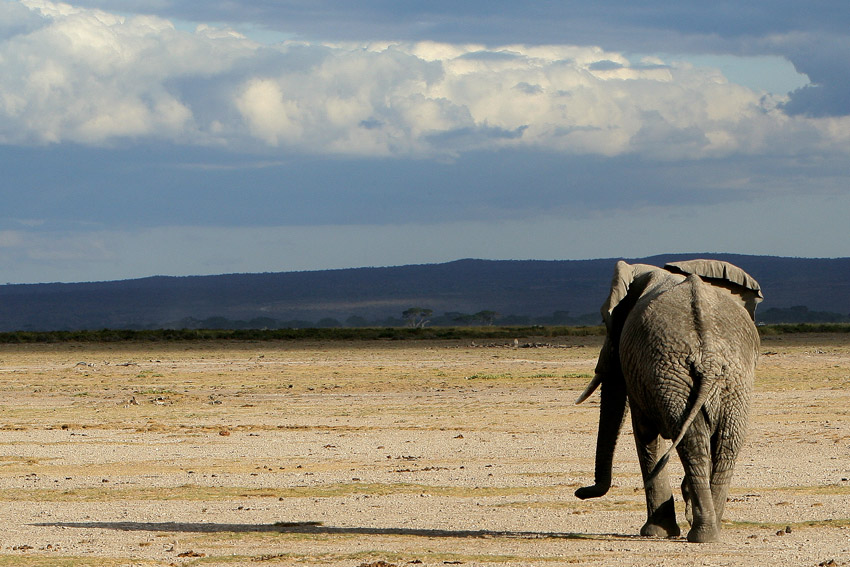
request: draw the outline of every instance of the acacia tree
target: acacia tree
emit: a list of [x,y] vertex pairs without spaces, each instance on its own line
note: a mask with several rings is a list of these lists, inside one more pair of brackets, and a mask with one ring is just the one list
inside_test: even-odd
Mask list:
[[416,328],[423,328],[429,321],[429,319],[433,313],[433,310],[419,307],[415,307],[405,310],[402,315],[407,322],[409,326]]

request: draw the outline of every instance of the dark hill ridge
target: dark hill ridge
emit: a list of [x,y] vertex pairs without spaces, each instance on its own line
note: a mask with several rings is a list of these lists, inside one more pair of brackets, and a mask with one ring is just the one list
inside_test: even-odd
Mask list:
[[[216,317],[221,325],[237,321],[264,327],[294,323],[302,326],[328,317],[344,322],[350,318],[386,325],[411,306],[433,309],[435,317],[446,312],[475,313],[484,310],[530,318],[550,317],[555,312],[568,312],[573,316],[588,314],[593,322],[607,291],[616,259],[568,261],[492,261],[467,259],[441,264],[299,272],[177,277],[153,277],[131,280],[93,283],[10,285],[0,286],[0,331],[29,330],[63,330],[117,328],[150,328],[200,326]],[[831,312],[846,317],[850,314],[850,258],[830,259],[811,259],[705,253],[664,255],[626,261],[662,265],[668,261],[705,257],[721,259],[739,265],[759,281],[767,298],[758,313],[804,305],[811,312]]]

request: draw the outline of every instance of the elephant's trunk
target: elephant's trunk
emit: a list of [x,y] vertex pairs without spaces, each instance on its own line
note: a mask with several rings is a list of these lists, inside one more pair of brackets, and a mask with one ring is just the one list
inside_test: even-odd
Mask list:
[[595,480],[594,485],[580,488],[574,493],[578,498],[583,499],[599,497],[605,495],[611,487],[613,456],[618,436],[624,421],[626,413],[626,401],[625,388],[621,376],[610,375],[602,377],[600,413],[595,460]]

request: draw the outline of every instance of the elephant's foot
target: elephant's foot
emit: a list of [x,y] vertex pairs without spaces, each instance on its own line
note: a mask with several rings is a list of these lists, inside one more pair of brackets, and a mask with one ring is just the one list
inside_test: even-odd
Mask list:
[[688,533],[687,538],[689,542],[700,543],[708,543],[720,541],[720,529],[716,526],[708,525],[707,525],[693,527]]
[[640,532],[642,536],[646,536],[666,538],[675,537],[679,536],[681,532],[676,519],[675,505],[672,496],[660,504],[658,503],[657,492],[647,492],[647,503],[648,513],[647,520]]
[[641,529],[640,534],[641,536],[650,537],[667,538],[678,537],[681,533],[679,526],[675,522],[671,523],[655,523],[647,522]]

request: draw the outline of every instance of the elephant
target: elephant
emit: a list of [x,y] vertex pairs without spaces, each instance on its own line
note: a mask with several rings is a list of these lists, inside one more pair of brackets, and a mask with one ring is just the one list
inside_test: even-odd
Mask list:
[[[575,403],[583,402],[601,385],[600,415],[595,460],[594,484],[574,492],[581,499],[604,496],[611,486],[613,452],[626,415],[629,410],[644,484],[648,519],[639,532],[644,536],[675,537],[680,535],[670,483],[664,466],[675,449],[685,470],[682,488],[690,530],[686,538],[692,542],[717,542],[734,465],[746,433],[750,400],[760,342],[755,322],[755,308],[763,298],[759,284],[743,270],[727,262],[700,259],[666,264],[663,268],[617,261],[609,295],[601,310],[607,333],[597,363],[594,377]],[[665,453],[666,439],[673,441]]]

